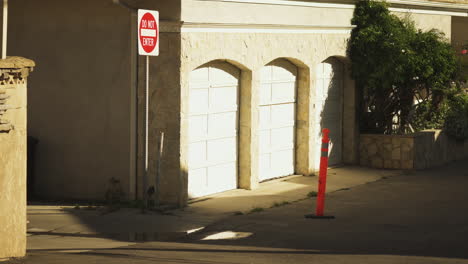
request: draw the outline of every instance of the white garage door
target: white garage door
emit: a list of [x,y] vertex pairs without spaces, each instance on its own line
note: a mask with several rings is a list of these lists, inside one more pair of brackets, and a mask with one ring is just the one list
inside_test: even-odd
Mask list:
[[237,188],[237,135],[238,113],[238,88],[240,71],[232,65],[225,63],[213,63],[206,67],[198,68],[191,73],[190,80],[189,134],[188,187],[189,197],[193,198]]
[[296,85],[297,67],[285,60],[278,60],[262,68],[261,75],[260,101],[259,114],[259,181],[294,174],[295,131]]
[[317,120],[316,127],[317,134],[316,141],[316,157],[315,165],[318,169],[319,167],[321,140],[321,131],[324,127],[330,129],[329,161],[329,165],[339,165],[342,161],[342,133],[343,97],[343,79],[344,71],[343,64],[335,58],[331,58],[318,65],[316,73],[317,79],[317,97],[315,102],[316,106],[316,113],[315,120]]

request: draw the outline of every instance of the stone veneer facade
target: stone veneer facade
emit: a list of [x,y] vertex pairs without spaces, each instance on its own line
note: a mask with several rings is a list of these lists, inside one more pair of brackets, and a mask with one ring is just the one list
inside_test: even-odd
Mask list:
[[16,57],[10,57],[0,61],[0,261],[4,260],[11,257],[21,257],[25,255],[26,251],[26,152],[27,145],[26,118],[27,99],[26,90],[26,78],[35,65],[33,61],[27,59]]
[[450,138],[440,130],[428,130],[407,135],[392,135],[360,134],[359,155],[359,161],[360,165],[376,168],[395,169],[422,169],[429,168],[445,164],[451,161],[463,159],[468,157],[468,140],[462,141],[457,141]]
[[[9,6],[11,35],[9,39],[9,53],[27,55],[42,66],[29,81],[29,134],[39,140],[35,157],[36,195],[50,198],[103,200],[111,179],[120,181],[126,199],[138,199],[143,196],[144,146],[145,58],[136,53],[137,25],[136,13],[106,0],[57,1],[53,0],[15,0]],[[352,27],[353,1],[315,1],[153,0],[124,0],[132,8],[158,10],[160,14],[160,56],[150,58],[149,157],[149,184],[154,185],[160,163],[160,199],[162,203],[185,205],[187,201],[188,127],[189,76],[194,69],[211,62],[231,63],[241,71],[239,121],[239,188],[252,189],[258,185],[257,172],[258,141],[256,136],[258,117],[258,91],[261,85],[260,73],[263,66],[277,59],[286,59],[298,67],[296,155],[295,173],[308,175],[315,172],[319,158],[313,150],[316,146],[318,112],[315,103],[317,86],[316,73],[317,65],[332,57],[347,65],[346,47]],[[399,4],[392,3],[395,15],[406,16],[410,13],[418,28],[425,30],[436,28],[460,41],[464,41],[466,35],[463,30],[466,26],[466,6],[426,1],[403,1]],[[356,100],[353,81],[348,77],[345,81],[343,112],[343,162],[353,164],[358,163],[358,137],[355,113]],[[157,151],[161,131],[165,134],[163,156],[159,158]],[[43,98],[52,98],[45,104]],[[452,14],[460,15],[456,21]],[[71,9],[78,12],[65,12]]]

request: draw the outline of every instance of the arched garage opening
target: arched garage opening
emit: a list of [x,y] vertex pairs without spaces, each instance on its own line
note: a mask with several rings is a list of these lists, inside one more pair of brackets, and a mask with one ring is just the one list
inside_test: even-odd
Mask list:
[[314,130],[316,131],[314,156],[315,158],[315,169],[319,167],[320,154],[322,131],[323,128],[327,128],[330,130],[329,161],[329,166],[336,166],[343,163],[343,112],[345,71],[344,64],[338,59],[334,57],[330,57],[316,66],[316,78],[315,117],[315,123]]
[[237,188],[238,184],[238,124],[239,112],[238,101],[240,76],[241,72],[238,68],[226,62],[216,61],[204,65],[192,71],[190,75],[189,88],[189,115],[188,136],[189,140],[188,171],[188,192],[189,198],[194,198]]
[[298,69],[295,65],[285,59],[277,59],[264,66],[261,71],[261,83],[259,97],[259,122],[258,131],[259,153],[258,161],[259,163],[259,181],[264,181],[270,179],[294,174],[295,170],[295,140],[296,130],[295,126],[296,114],[297,81]]

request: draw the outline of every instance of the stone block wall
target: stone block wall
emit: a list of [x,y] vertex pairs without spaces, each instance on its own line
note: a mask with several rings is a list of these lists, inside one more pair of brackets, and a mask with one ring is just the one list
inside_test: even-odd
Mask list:
[[395,169],[424,169],[442,165],[455,160],[460,160],[468,157],[468,140],[462,141],[453,140],[440,130],[428,130],[407,135],[388,135],[366,134],[360,135],[359,160],[360,165],[376,168]]
[[360,158],[360,165],[376,168],[397,169],[412,169],[414,165],[414,136],[410,135],[409,136],[393,135],[362,134],[360,137],[360,146],[359,150]]
[[443,132],[439,130],[429,130],[418,133],[415,139],[415,169],[423,169],[442,165],[455,160],[460,160],[468,157],[468,140],[462,141],[457,141],[449,137]]
[[0,61],[0,178],[0,261],[12,257],[21,257],[25,255],[26,251],[26,166],[27,152],[26,108],[27,104],[26,83],[26,79],[29,73],[34,68],[34,62],[23,58],[15,57],[10,57]]

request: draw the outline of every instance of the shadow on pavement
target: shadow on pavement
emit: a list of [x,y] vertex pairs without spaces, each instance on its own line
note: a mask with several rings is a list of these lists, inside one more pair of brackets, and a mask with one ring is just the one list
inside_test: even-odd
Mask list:
[[[210,226],[186,239],[184,243],[195,243],[209,246],[215,245],[243,246],[273,248],[287,248],[299,250],[315,250],[307,254],[348,254],[418,256],[468,259],[468,166],[466,161],[460,161],[435,169],[411,172],[379,181],[355,187],[349,190],[336,192],[327,195],[326,210],[337,218],[333,220],[305,219],[304,215],[313,210],[312,202],[308,200],[258,213],[234,217],[222,223]],[[245,238],[233,239],[205,240],[208,236],[226,231],[254,234]]]

